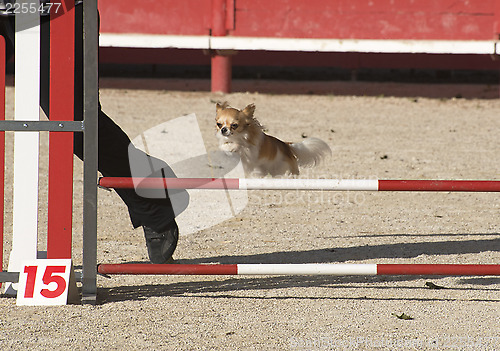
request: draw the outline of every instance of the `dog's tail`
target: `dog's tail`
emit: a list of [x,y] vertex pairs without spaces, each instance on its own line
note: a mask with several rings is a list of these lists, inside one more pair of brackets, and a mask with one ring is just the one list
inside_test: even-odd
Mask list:
[[317,165],[323,159],[327,156],[331,156],[332,152],[329,146],[323,141],[319,139],[315,138],[307,138],[299,143],[293,143],[289,145],[296,156],[298,161],[298,165],[302,167],[312,167]]

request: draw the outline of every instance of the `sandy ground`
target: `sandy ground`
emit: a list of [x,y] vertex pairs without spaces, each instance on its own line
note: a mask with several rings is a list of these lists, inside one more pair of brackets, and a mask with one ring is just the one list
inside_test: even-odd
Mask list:
[[[443,350],[498,350],[500,343],[500,279],[496,277],[378,277],[276,276],[272,277],[186,276],[115,276],[110,279],[99,277],[97,306],[70,305],[61,307],[17,307],[15,298],[0,296],[0,345],[4,349],[53,349],[264,350]],[[319,137],[331,145],[333,156],[315,170],[304,170],[302,177],[409,179],[500,179],[500,99],[455,99],[447,97],[468,95],[465,90],[450,91],[438,86],[415,86],[408,92],[405,86],[380,86],[376,95],[376,86],[347,83],[344,93],[314,94],[301,83],[290,88],[295,94],[236,93],[223,96],[202,92],[172,91],[166,83],[160,88],[154,83],[147,89],[117,89],[117,80],[103,83],[101,94],[103,109],[117,121],[133,139],[142,133],[184,115],[195,112],[207,151],[218,147],[214,134],[214,100],[227,100],[238,108],[254,102],[257,107],[256,115],[271,134],[289,141],[299,141],[303,135]],[[500,260],[499,197],[492,193],[343,193],[256,191],[247,194],[248,202],[238,214],[209,228],[182,234],[174,257],[178,263],[496,263]],[[98,259],[99,263],[147,262],[147,255],[142,232],[131,227],[126,210],[115,193],[99,190]],[[74,263],[81,266],[81,202],[82,180],[80,161],[75,161]],[[41,248],[46,230],[46,191],[42,190],[40,216]],[[12,213],[9,207],[12,189],[7,185],[7,233],[5,253],[9,252]],[[8,117],[13,115],[13,88],[7,88]],[[477,96],[492,91],[491,87],[476,87]],[[389,97],[391,91],[406,91],[406,97]],[[41,172],[47,172],[46,154],[41,161]],[[445,289],[428,289],[426,282],[437,284]],[[412,316],[411,320],[398,319],[394,314]],[[44,135],[42,145],[48,144]],[[7,176],[12,177],[10,165]],[[441,98],[423,98],[432,95]]]

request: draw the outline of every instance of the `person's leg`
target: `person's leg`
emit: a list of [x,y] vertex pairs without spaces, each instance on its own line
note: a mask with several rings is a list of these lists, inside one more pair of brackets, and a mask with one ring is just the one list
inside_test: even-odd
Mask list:
[[[150,261],[154,263],[165,263],[172,255],[176,247],[178,239],[178,228],[174,218],[175,214],[168,194],[164,190],[161,196],[153,199],[141,197],[132,189],[114,189],[128,207],[129,214],[134,228],[143,227]],[[105,176],[112,177],[131,177],[130,162],[130,153],[140,154],[144,157],[150,157],[141,151],[133,147],[129,138],[119,126],[115,123],[103,112],[99,102],[98,117],[98,143],[99,147],[98,160],[99,171]],[[77,6],[75,17],[75,120],[83,120],[83,63],[82,6]],[[83,136],[79,133],[75,133],[74,146],[75,154],[83,160]]]
[[[103,112],[99,103],[98,116],[98,143],[99,147],[98,164],[99,171],[106,177],[131,177],[130,160],[131,153],[135,157],[152,158],[134,147],[129,138],[121,128]],[[139,196],[134,189],[114,189],[128,207],[132,223],[135,228],[142,226],[148,227],[157,232],[162,232],[171,227],[175,214],[167,192],[163,191],[152,198],[146,198]],[[83,120],[83,63],[82,6],[77,6],[75,18],[75,120]],[[83,160],[83,133],[74,133],[74,153]],[[162,162],[163,167],[167,168],[169,174],[174,175],[166,163]],[[145,170],[145,175],[150,175],[155,170]],[[188,193],[184,192],[186,199]]]
[[[161,196],[155,196],[155,198],[145,198],[140,196],[132,189],[115,189],[128,208],[132,224],[135,228],[143,226],[150,258],[153,263],[163,263],[169,259],[176,247],[178,232],[174,211],[168,193],[163,191]],[[131,141],[121,128],[102,111],[99,103],[98,120],[99,170],[104,176],[117,177],[130,177],[129,147],[133,154],[138,154],[144,157],[151,158],[141,151],[131,146]],[[74,116],[75,120],[83,120],[83,59],[82,6],[76,6],[75,13],[75,112]],[[49,92],[49,77],[50,33],[48,17],[43,17],[41,29],[41,80],[40,105],[50,119]],[[0,33],[6,37],[8,55],[12,55],[14,44],[14,22],[12,17],[0,18]],[[74,154],[83,160],[83,133],[74,133]],[[183,207],[187,206],[188,199],[187,192],[183,192],[182,197]],[[167,173],[174,175],[167,164],[163,162]]]

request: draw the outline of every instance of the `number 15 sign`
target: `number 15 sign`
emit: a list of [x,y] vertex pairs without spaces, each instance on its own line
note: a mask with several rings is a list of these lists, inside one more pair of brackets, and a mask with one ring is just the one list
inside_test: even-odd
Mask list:
[[71,259],[38,259],[23,262],[19,278],[19,282],[17,296],[17,305],[66,305],[68,297],[68,292],[70,285],[70,274],[72,270]]

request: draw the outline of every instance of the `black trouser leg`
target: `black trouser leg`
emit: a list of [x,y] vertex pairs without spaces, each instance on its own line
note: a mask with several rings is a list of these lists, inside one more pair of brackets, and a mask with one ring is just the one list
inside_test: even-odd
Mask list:
[[[98,118],[98,140],[99,152],[98,169],[104,176],[115,177],[131,177],[129,151],[136,156],[152,158],[141,151],[132,146],[129,138],[118,125],[111,120],[102,110],[99,103]],[[164,231],[169,225],[175,216],[172,204],[166,191],[154,194],[153,198],[140,197],[133,189],[115,189],[128,208],[133,227],[147,226],[158,232]],[[75,16],[75,99],[74,103],[75,109],[74,120],[83,120],[83,59],[82,6],[77,6]],[[50,119],[49,92],[50,22],[48,17],[42,17],[41,42],[41,82],[40,105]],[[0,18],[0,34],[6,38],[8,55],[13,54],[14,40],[14,22],[12,17]],[[83,160],[83,133],[74,133],[74,154]],[[182,203],[175,207],[186,207],[188,199],[187,193],[183,192],[180,197]],[[167,173],[172,177],[173,173],[165,162],[164,164]],[[150,175],[154,170],[144,170],[145,174]],[[155,159],[156,164],[161,161]]]

